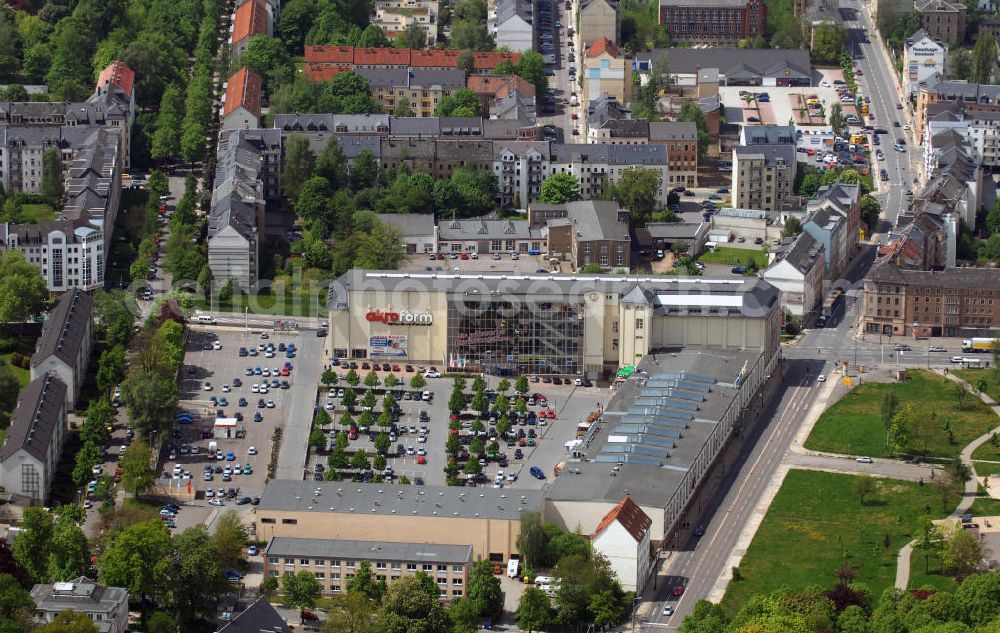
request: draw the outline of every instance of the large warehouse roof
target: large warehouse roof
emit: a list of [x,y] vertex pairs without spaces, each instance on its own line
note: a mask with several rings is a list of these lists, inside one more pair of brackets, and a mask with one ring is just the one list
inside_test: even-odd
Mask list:
[[767,282],[753,277],[719,278],[663,276],[609,275],[531,274],[489,272],[449,273],[392,271],[373,271],[354,269],[344,274],[331,285],[328,295],[328,309],[344,309],[349,307],[349,292],[354,291],[384,292],[387,296],[405,292],[446,292],[455,297],[477,298],[501,301],[511,298],[532,300],[581,299],[590,293],[615,293],[626,302],[651,304],[658,314],[670,312],[681,313],[737,314],[747,317],[767,317],[779,295],[778,290]]
[[541,505],[542,491],[438,486],[422,486],[348,482],[319,482],[275,479],[269,481],[262,495],[257,511],[283,511],[350,514],[372,514],[432,517],[430,516],[519,520],[522,510],[538,511]]

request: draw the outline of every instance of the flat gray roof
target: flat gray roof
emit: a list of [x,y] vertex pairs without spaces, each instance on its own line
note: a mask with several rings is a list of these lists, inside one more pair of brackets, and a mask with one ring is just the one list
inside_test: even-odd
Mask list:
[[616,503],[628,494],[639,505],[663,507],[672,496],[709,436],[738,393],[735,381],[745,363],[751,363],[763,352],[702,347],[662,351],[644,357],[636,372],[617,388],[605,410],[597,433],[583,450],[587,461],[568,461],[561,475],[555,479],[547,493],[547,498],[554,501],[604,501]]
[[380,561],[427,562],[462,564],[471,561],[472,545],[452,545],[373,541],[272,537],[265,550],[268,555],[296,557]]
[[518,520],[523,510],[537,511],[542,505],[542,491],[438,486],[422,486],[348,482],[312,482],[276,479],[269,481],[261,497],[258,511],[284,511],[349,514],[372,514],[428,517],[432,516]]

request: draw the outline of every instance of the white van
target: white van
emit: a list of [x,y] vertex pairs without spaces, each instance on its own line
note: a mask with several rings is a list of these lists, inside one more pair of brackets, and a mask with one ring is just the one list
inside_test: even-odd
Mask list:
[[209,315],[198,315],[197,318],[198,323],[207,324],[215,324],[216,320],[213,316]]

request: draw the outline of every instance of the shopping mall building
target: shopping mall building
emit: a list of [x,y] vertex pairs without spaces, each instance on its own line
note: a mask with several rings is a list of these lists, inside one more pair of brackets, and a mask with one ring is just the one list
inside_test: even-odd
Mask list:
[[713,279],[699,277],[523,274],[492,272],[449,273],[351,270],[334,282],[328,295],[329,333],[326,342],[328,357],[428,365],[441,370],[479,372],[497,375],[529,374],[602,378],[622,367],[634,364],[651,351],[690,346],[709,346],[763,351],[769,357],[779,348],[779,291],[762,279],[744,277]]

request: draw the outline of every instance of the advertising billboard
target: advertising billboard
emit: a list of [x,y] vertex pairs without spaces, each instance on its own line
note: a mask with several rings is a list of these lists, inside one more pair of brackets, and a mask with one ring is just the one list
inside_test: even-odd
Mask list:
[[374,358],[379,357],[407,357],[408,335],[374,335],[370,337],[370,356]]

